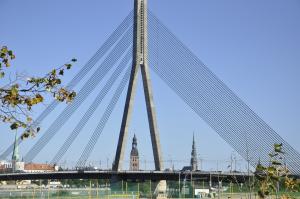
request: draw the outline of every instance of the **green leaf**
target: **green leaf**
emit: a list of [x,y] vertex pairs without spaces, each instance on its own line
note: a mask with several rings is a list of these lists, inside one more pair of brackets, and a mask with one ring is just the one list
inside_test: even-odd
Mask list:
[[273,163],[271,164],[276,165],[283,165],[278,161],[275,160],[271,162]]
[[278,153],[269,153],[269,157],[273,158],[274,157],[278,155]]
[[56,79],[55,83],[56,81],[56,84],[61,84],[61,80],[60,79]]
[[44,99],[42,95],[38,94],[36,94],[35,98],[37,103],[43,102]]
[[64,75],[64,70],[63,69],[59,71],[59,75]]
[[51,72],[52,75],[56,75],[56,70],[54,68]]
[[52,88],[51,90],[51,87],[47,86],[46,89],[46,91],[51,92]]
[[5,74],[4,72],[0,72],[0,78],[2,78],[6,75]]
[[32,118],[31,117],[28,117],[26,118],[27,122],[30,122],[28,123],[32,122]]
[[281,144],[274,144],[274,151],[278,153],[283,153],[282,148],[283,144],[282,146],[282,142]]
[[1,58],[3,58],[7,55],[5,53],[1,52],[0,55]]
[[277,170],[273,167],[268,167],[267,169],[269,173],[272,173],[276,171]]
[[1,51],[3,53],[7,53],[8,49],[7,51],[7,46],[2,46]]
[[8,52],[9,57],[10,56],[14,55],[13,54],[13,53],[10,49]]
[[72,66],[71,64],[65,64],[66,68],[69,70]]
[[264,171],[266,168],[260,164],[258,166],[257,164],[256,171]]
[[266,179],[266,175],[261,175],[256,173],[255,176],[259,181],[262,181]]
[[265,198],[265,196],[264,191],[260,190],[259,189],[258,194],[261,198]]
[[264,193],[265,195],[269,195],[270,193],[267,189]]
[[18,128],[19,126],[20,125],[16,122],[14,123],[10,126],[11,130],[14,130]]
[[30,133],[31,132],[28,131],[24,132],[21,136],[21,138],[22,140],[28,138],[30,135]]
[[284,145],[282,143],[278,144],[276,144],[275,142],[274,147],[282,147]]
[[[272,191],[276,191],[276,188],[274,184],[270,184],[269,187],[270,187]],[[275,177],[274,176],[274,178],[275,178]],[[276,179],[276,181],[277,181],[277,180]]]

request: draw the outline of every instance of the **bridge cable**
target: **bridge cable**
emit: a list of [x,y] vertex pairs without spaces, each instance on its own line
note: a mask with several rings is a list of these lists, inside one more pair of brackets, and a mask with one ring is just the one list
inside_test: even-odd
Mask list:
[[[169,47],[163,49],[168,51],[167,52],[169,52],[171,50],[173,50]],[[152,62],[151,66],[154,65],[154,66],[158,64],[154,62],[153,61],[154,60],[151,60]],[[156,39],[158,38],[150,38],[150,41],[152,39],[158,42],[160,42]],[[167,55],[165,54],[162,56],[164,57]],[[172,58],[168,60],[173,60],[173,58]],[[194,90],[196,89],[192,88],[190,89]],[[174,62],[171,64],[170,65],[172,65],[174,64]],[[177,80],[179,82],[182,80]],[[176,58],[178,55],[175,55]],[[152,51],[150,50],[150,52],[154,52]],[[148,35],[151,35],[151,31],[150,34]],[[166,66],[167,68],[168,66],[169,65]],[[159,76],[161,75],[159,74],[158,74]],[[196,111],[195,111],[196,113],[198,112]],[[191,108],[193,109],[192,106]],[[163,71],[162,73],[164,73]],[[176,81],[175,79],[174,81]],[[150,24],[151,26],[151,23]],[[151,41],[150,42],[151,44]],[[178,92],[177,93],[178,95]]]
[[[133,17],[133,11],[130,12],[130,13],[114,31],[104,43],[96,52],[92,57],[82,68],[72,79],[69,83],[68,82],[67,88],[71,90],[78,84],[93,67],[106,53],[121,36],[128,29],[132,23]],[[47,107],[37,118],[30,127],[30,128],[34,128],[40,124],[57,106],[59,103],[55,100],[54,99]],[[5,159],[12,153],[14,145],[14,142],[0,155],[0,159]],[[18,140],[18,146],[22,141],[21,137],[20,136]]]
[[84,150],[81,155],[77,162],[76,166],[77,168],[81,168],[85,165],[87,160],[92,152],[104,128],[111,114],[125,87],[129,80],[131,68],[132,67],[128,67],[127,70],[120,83],[114,94],[101,119],[93,133],[89,140],[88,144],[85,146]]
[[32,161],[36,156],[58,131],[65,123],[75,111],[82,103],[96,86],[100,81],[107,73],[115,63],[116,63],[132,42],[131,43],[132,35],[132,29],[128,29],[125,34],[122,38],[109,54],[103,62],[97,69],[91,77],[80,90],[78,94],[72,103],[64,109],[64,111],[60,114],[43,135],[37,142],[29,151],[26,155],[25,158],[26,161]]
[[52,158],[51,164],[57,164],[65,154],[74,141],[85,126],[88,121],[94,113],[99,105],[100,105],[102,101],[107,94],[118,77],[123,70],[125,65],[127,65],[127,64],[132,57],[132,48],[129,48],[128,52],[120,63],[104,86],[98,94],[92,103],[92,104],[82,117],[64,143],[60,148],[53,159]]
[[89,81],[85,83],[85,84],[81,89],[73,102],[67,107],[65,109],[59,116],[52,124],[47,131],[40,139],[30,151],[28,156],[26,156],[26,160],[31,161],[34,156],[46,145],[44,144],[49,142],[49,141],[64,124],[66,120],[70,117],[86,98],[95,87],[111,68],[112,64],[113,66],[117,60],[123,53],[127,49],[130,44],[129,40],[131,35],[132,30],[128,30],[126,35],[122,38],[112,51],[92,76]]
[[[168,61],[173,60],[174,62],[170,64],[170,65],[174,66],[175,63],[175,66],[177,62],[175,59],[175,62],[174,59],[165,59]],[[181,72],[183,71],[179,72],[179,76],[183,74],[185,74]],[[165,55],[164,53],[163,58],[167,57],[166,53]],[[169,47],[167,52],[170,52],[168,51],[173,49],[171,49]],[[178,57],[179,55],[178,59],[182,59],[179,54]],[[193,92],[194,91],[198,89],[193,88]],[[199,78],[201,80],[204,78]],[[214,108],[216,105],[213,105]],[[203,83],[199,85],[201,85],[204,83],[202,82]],[[207,98],[206,101],[208,101]]]
[[[179,81],[183,79],[172,79],[172,81],[165,81],[175,92],[178,95],[189,105],[192,109],[208,123],[209,123],[211,127],[217,131],[218,131],[218,126],[214,125],[213,122],[219,122],[218,124],[222,131],[228,132],[228,127],[232,128],[232,124],[230,123],[229,123],[225,126],[221,123],[223,122],[225,122],[219,119],[215,119],[211,118],[213,114],[215,118],[220,118],[220,116],[216,116],[216,115],[212,113],[209,113],[209,111],[204,112],[202,111],[199,115],[199,109],[195,108],[196,107],[200,107],[198,100],[190,102],[194,99],[193,98],[192,96],[191,98],[189,93],[184,93],[183,95],[182,91],[177,91],[184,88],[181,85],[181,88],[178,88],[178,84],[174,89],[174,83],[171,82],[174,81]],[[162,71],[155,71],[164,81],[165,76],[171,74],[160,72]],[[206,107],[212,107],[212,105],[208,103],[202,102]],[[189,89],[193,89],[193,88],[186,86],[185,91]],[[161,64],[160,66],[166,66]],[[245,150],[246,150],[246,148],[242,148]],[[189,97],[188,99],[185,97]],[[228,142],[226,139],[224,140]],[[184,95],[184,97],[181,96]],[[236,144],[236,142],[233,143]],[[224,134],[223,137],[224,139]]]
[[[224,90],[224,83],[215,77],[217,76],[208,73],[207,76],[210,77],[212,76],[215,80],[216,79],[220,81],[211,82],[218,86],[220,86],[221,84],[223,90],[228,91],[228,89],[231,93],[230,100],[237,98],[239,100],[235,103],[239,102],[239,105],[241,106],[242,103],[243,107],[238,107],[236,108],[239,113],[239,114],[243,113],[242,118],[245,116],[245,113],[250,114],[248,113],[250,108],[249,107],[245,107],[246,105],[230,90],[226,86]],[[250,121],[252,121],[255,119],[257,120],[256,116],[257,117],[258,117],[251,109],[250,112],[251,116]],[[179,59],[180,55],[182,55],[182,51],[181,53],[177,53],[175,57],[173,54],[171,58],[169,61],[174,59],[175,58]],[[274,141],[281,141],[284,139],[279,139],[278,136],[274,136],[273,133],[271,138]],[[198,75],[203,73],[203,71],[201,71],[201,73],[193,71],[188,75],[192,75],[193,77],[193,74],[198,76]],[[158,43],[160,44],[168,39],[164,38]],[[264,122],[259,118],[258,122],[262,123],[259,125],[263,125]],[[202,64],[201,64],[202,66],[201,67],[205,69],[209,71],[209,69]],[[250,129],[253,130],[258,126],[257,125],[257,123],[254,127],[256,127],[253,129],[253,125],[253,123],[251,128]],[[196,57],[193,55],[192,55],[190,51],[186,51],[191,54],[189,56],[191,57],[192,56]],[[160,31],[165,27],[163,27],[160,26]],[[186,70],[183,72],[188,72],[191,70],[189,69],[190,70]],[[182,62],[178,62],[176,63],[181,63],[183,62],[181,60],[177,60]],[[243,123],[238,124],[241,125],[245,127],[245,125],[243,125]],[[163,50],[167,48],[163,47],[161,49]],[[168,49],[168,53],[171,52],[173,52]],[[151,64],[151,66],[155,66],[155,64]],[[278,138],[274,139],[272,138],[277,137]],[[245,157],[245,154],[241,156]],[[249,130],[249,126],[248,125],[248,130]],[[151,21],[150,19],[150,23],[151,25]],[[242,115],[238,115],[239,117]],[[195,63],[198,64],[199,66],[199,63]],[[232,145],[231,141],[230,144]],[[178,46],[175,47],[178,48]],[[165,58],[165,57],[166,56],[162,57]],[[174,72],[173,69],[172,72]],[[211,70],[210,73],[212,73]],[[222,96],[224,94],[223,92]],[[221,137],[223,137],[222,134]],[[162,68],[161,66],[160,69]],[[217,88],[212,88],[215,89]],[[237,104],[232,104],[235,105]],[[266,125],[265,123],[264,126]],[[241,145],[240,143],[239,146]],[[248,150],[249,152],[249,147]],[[176,42],[178,42],[177,40]],[[192,58],[188,58],[190,59]],[[211,86],[210,84],[209,86]],[[286,145],[285,143],[284,145]],[[173,39],[174,41],[174,38]],[[150,51],[151,53],[151,50]],[[185,53],[186,55],[186,52]],[[196,59],[197,61],[197,58]],[[207,71],[206,72],[207,74]],[[190,79],[190,76],[189,77]],[[221,98],[222,100],[222,97]]]
[[[164,71],[156,71],[158,70],[154,68],[154,70],[159,76],[163,76],[163,77],[161,77],[164,81],[166,77],[164,77],[166,75],[171,75],[168,72]],[[182,94],[179,90],[178,92],[178,87],[177,89],[169,85],[171,83],[169,83],[165,81],[175,92],[176,93],[180,96]],[[184,91],[187,92],[188,89],[195,89],[193,88],[192,88],[188,85],[185,84],[185,86]],[[190,101],[187,101],[187,100],[185,97],[184,100],[187,104],[188,105],[193,109],[194,109],[191,105]],[[179,78],[175,79],[173,78],[171,82],[173,81],[177,81],[178,82],[183,80],[181,79],[177,79]],[[198,101],[193,103],[195,103],[195,106],[200,106]],[[208,107],[212,107],[212,105],[206,103],[207,108]],[[165,64],[165,63],[162,63],[166,65],[159,65],[162,66],[166,67],[170,66]],[[190,96],[190,94],[188,93],[185,93],[186,96]],[[174,69],[174,75],[178,73],[175,70]],[[196,110],[195,111],[196,113],[200,113]],[[165,60],[161,62],[166,62]],[[179,88],[182,89],[183,89],[183,87]],[[201,97],[203,96],[201,95],[200,95]],[[192,97],[188,98],[191,99],[191,98]],[[221,125],[223,124],[221,123],[220,123]],[[162,75],[163,74],[165,75]]]

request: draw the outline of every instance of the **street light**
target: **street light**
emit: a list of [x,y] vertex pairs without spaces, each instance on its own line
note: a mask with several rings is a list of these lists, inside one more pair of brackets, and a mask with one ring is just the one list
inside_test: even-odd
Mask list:
[[[186,192],[185,187],[186,183],[185,185],[186,179],[186,178],[189,173],[182,173],[184,174],[183,187],[183,194],[185,199],[185,190]],[[180,181],[181,171],[179,174],[179,198],[180,196]]]

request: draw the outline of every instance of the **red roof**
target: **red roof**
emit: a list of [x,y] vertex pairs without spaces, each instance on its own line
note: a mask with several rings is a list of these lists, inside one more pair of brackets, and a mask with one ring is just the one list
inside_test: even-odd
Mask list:
[[44,170],[51,171],[55,171],[55,167],[53,165],[45,164],[30,163],[26,163],[24,169],[27,170]]

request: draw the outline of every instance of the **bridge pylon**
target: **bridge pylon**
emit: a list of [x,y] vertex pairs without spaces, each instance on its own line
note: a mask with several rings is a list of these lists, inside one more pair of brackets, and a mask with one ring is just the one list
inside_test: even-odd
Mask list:
[[137,79],[139,70],[141,70],[143,83],[143,88],[145,97],[147,113],[149,125],[151,139],[154,158],[155,166],[155,170],[162,170],[163,168],[162,156],[160,144],[159,134],[157,124],[152,91],[149,71],[148,60],[148,47],[147,14],[147,0],[134,0],[134,25],[133,32],[134,30],[133,39],[133,60],[131,72],[124,110],[123,115],[119,137],[115,158],[113,166],[113,170],[117,171],[121,170],[122,166],[122,162],[124,158],[124,154],[128,131],[133,105],[137,83]]

